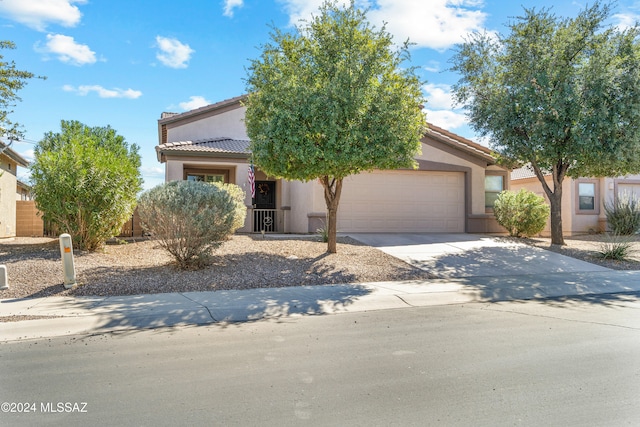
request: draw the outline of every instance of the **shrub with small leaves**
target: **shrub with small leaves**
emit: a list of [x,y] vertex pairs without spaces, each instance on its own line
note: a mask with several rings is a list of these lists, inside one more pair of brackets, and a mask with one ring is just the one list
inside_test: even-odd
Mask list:
[[603,259],[606,259],[622,261],[628,259],[632,252],[633,243],[628,236],[623,236],[614,234],[612,235],[608,235],[606,240],[601,243],[600,251],[598,251],[598,255]]
[[202,268],[210,263],[212,251],[218,247],[244,224],[246,213],[243,190],[235,184],[208,183],[189,181],[173,181],[156,187],[140,195],[138,210],[143,227],[150,232],[175,259],[181,269]]
[[504,191],[499,194],[494,206],[494,214],[498,223],[508,230],[510,236],[518,237],[535,235],[541,232],[544,228],[550,213],[550,209],[543,197],[539,196],[528,190],[522,189],[516,193],[512,191]]
[[617,235],[631,235],[637,233],[640,228],[640,202],[636,196],[632,194],[624,193],[618,197],[611,203],[605,203],[604,208],[607,221],[612,232]]

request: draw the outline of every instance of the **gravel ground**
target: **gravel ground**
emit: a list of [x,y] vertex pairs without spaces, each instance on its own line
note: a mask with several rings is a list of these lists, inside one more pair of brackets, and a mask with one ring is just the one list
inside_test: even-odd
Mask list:
[[[369,247],[349,238],[339,238],[338,254],[326,254],[326,245],[315,236],[300,238],[283,238],[242,235],[236,235],[217,250],[215,263],[206,269],[195,271],[181,271],[175,268],[171,258],[154,240],[142,240],[121,244],[107,244],[102,252],[89,252],[75,251],[76,276],[79,286],[73,290],[64,290],[58,239],[45,238],[20,238],[0,241],[0,265],[6,265],[9,284],[9,290],[0,290],[0,299],[73,295],[78,296],[105,296],[171,292],[240,289],[396,280],[428,279],[429,273],[413,267],[374,248]],[[550,239],[541,238],[515,239],[518,241],[618,270],[640,269],[640,237],[633,237],[633,253],[628,261],[602,260],[597,253],[608,238],[604,234],[565,238],[566,246],[550,245]]]
[[183,271],[176,269],[170,256],[153,240],[141,240],[124,244],[107,244],[102,252],[75,252],[74,257],[78,287],[73,290],[65,290],[62,284],[63,278],[58,239],[45,238],[22,238],[0,241],[0,265],[6,264],[9,290],[0,290],[0,299],[73,295],[78,296],[105,296],[173,292],[239,289],[379,281],[423,279],[430,277],[428,273],[413,267],[374,248],[369,247],[349,238],[339,238],[337,254],[326,254],[326,245],[316,236],[301,238],[282,238],[241,235],[236,235],[217,250],[214,264],[203,270]]
[[551,238],[534,238],[514,239],[524,243],[582,260],[616,270],[640,270],[640,235],[635,235],[627,238],[631,245],[629,254],[627,259],[623,261],[611,260],[602,258],[599,252],[603,250],[603,246],[609,244],[613,241],[612,237],[607,234],[592,234],[570,237],[565,237],[565,246],[551,245]]

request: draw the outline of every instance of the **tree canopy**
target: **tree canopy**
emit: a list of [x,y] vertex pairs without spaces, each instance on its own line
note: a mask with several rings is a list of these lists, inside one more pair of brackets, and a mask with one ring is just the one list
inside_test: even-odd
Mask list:
[[70,233],[78,247],[88,250],[98,249],[110,238],[118,234],[126,221],[130,219],[136,204],[137,193],[141,190],[142,180],[139,169],[141,163],[137,144],[130,145],[110,127],[89,127],[77,121],[62,121],[60,133],[48,132],[36,147],[34,162],[30,165],[32,185],[37,208],[44,214],[44,218],[49,221],[62,232]]
[[261,58],[252,61],[247,80],[246,122],[254,163],[270,176],[292,180],[318,180],[323,184],[328,213],[328,252],[336,252],[336,218],[343,178],[364,171],[415,167],[414,157],[420,152],[420,142],[426,123],[421,109],[423,102],[420,81],[411,67],[403,68],[402,63],[408,56],[408,42],[397,48],[384,28],[377,30],[368,23],[365,11],[356,8],[353,1],[349,6],[341,7],[335,2],[324,2],[319,14],[293,32],[273,31],[270,42],[262,46]]
[[[452,61],[452,68],[462,76],[454,87],[455,99],[466,107],[472,127],[481,134],[489,137],[493,148],[504,160],[514,164],[529,164],[542,184],[551,206],[551,227],[553,244],[563,244],[561,210],[562,182],[565,177],[619,176],[640,171],[640,78],[640,53],[637,42],[639,28],[635,26],[622,30],[605,24],[611,13],[611,5],[597,1],[574,18],[562,18],[553,14],[550,9],[524,9],[524,14],[508,25],[510,31],[507,35],[475,34],[458,47]],[[551,172],[553,184],[549,186],[543,177]]]
[[[36,76],[32,73],[17,69],[14,61],[5,61],[3,55],[0,55],[0,136],[10,139],[18,139],[23,136],[19,124],[14,122],[9,119],[9,115],[13,112],[12,108],[15,107],[16,103],[21,100],[16,93],[25,86],[28,80]],[[0,41],[0,49],[15,49],[15,45],[12,41]]]

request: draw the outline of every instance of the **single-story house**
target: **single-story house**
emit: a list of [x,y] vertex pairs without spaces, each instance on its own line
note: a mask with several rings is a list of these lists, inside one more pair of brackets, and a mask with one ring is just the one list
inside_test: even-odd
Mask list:
[[[496,165],[490,149],[433,125],[429,125],[429,130],[422,139],[422,152],[416,159],[419,166],[418,170],[378,170],[345,178],[338,210],[338,232],[498,232],[503,231],[497,224],[489,206],[496,194],[508,186],[508,170]],[[257,167],[255,171],[255,199],[251,199],[248,173],[250,162],[249,140],[244,122],[246,108],[242,102],[245,96],[240,96],[180,114],[163,112],[158,122],[159,143],[156,149],[158,161],[165,164],[165,181],[188,180],[219,181],[237,184],[245,190],[248,213],[245,225],[240,231],[255,232],[307,233],[316,231],[324,225],[326,210],[322,186],[317,182],[288,181],[268,176]]]
[[[567,236],[607,231],[606,217],[604,208],[605,204],[610,204],[625,193],[640,197],[640,175],[630,175],[625,177],[574,178],[566,177],[563,181],[562,217],[563,227],[563,233]],[[548,200],[540,182],[530,167],[526,166],[512,170],[510,178],[511,182],[511,190],[518,191],[523,188],[542,196]],[[550,235],[550,220],[541,235]],[[553,188],[552,177],[550,173],[545,178],[549,186]]]
[[0,141],[0,238],[10,238],[16,236],[16,202],[17,180],[17,167],[28,167],[29,162],[13,150],[4,142]]

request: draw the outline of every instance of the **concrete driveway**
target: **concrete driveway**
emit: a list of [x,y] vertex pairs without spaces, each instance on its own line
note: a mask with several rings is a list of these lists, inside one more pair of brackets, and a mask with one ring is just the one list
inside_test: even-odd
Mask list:
[[492,276],[510,276],[561,273],[577,273],[610,271],[610,269],[558,254],[553,252],[500,238],[483,235],[434,233],[427,234],[415,233],[348,233],[347,235],[365,244],[379,249],[410,264],[425,270],[441,278]]

